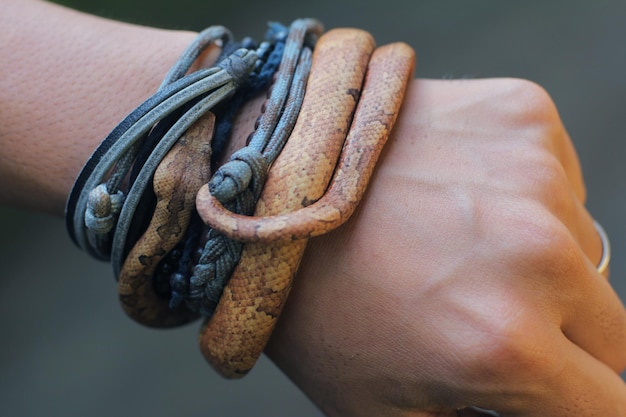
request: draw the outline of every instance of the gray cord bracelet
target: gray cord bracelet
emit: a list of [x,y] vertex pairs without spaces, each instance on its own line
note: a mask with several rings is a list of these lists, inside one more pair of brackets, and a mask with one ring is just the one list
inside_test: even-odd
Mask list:
[[148,185],[151,178],[159,163],[171,147],[186,130],[202,115],[234,92],[237,87],[253,68],[257,58],[256,52],[245,50],[238,51],[222,63],[223,70],[230,75],[231,80],[197,103],[181,117],[167,133],[145,163],[129,192],[119,216],[113,240],[113,244],[111,252],[111,259],[115,276],[118,277],[125,255],[126,239],[129,226],[140,198]]
[[[152,111],[166,100],[210,75],[213,69],[203,70],[184,76],[194,62],[205,49],[211,45],[229,41],[232,37],[231,33],[222,26],[213,26],[201,32],[187,49],[183,53],[173,68],[169,71],[157,92],[138,107],[119,123],[103,141],[90,157],[77,178],[66,205],[66,224],[69,235],[76,244],[94,256],[98,257],[90,247],[88,243],[83,229],[84,201],[79,202],[87,189],[92,190],[96,184],[90,180],[102,159],[111,159],[110,152],[125,133]],[[112,156],[113,163],[108,162],[109,170],[119,156]],[[108,255],[98,256],[103,259],[108,259]]]

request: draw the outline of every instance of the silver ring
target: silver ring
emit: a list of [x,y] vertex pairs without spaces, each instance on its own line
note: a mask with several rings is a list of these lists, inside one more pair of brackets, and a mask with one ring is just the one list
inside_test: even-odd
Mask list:
[[607,270],[609,265],[611,254],[611,248],[609,239],[607,234],[603,227],[600,224],[600,223],[594,220],[594,225],[600,237],[602,245],[602,255],[600,260],[597,266],[597,269],[600,274],[604,274]]

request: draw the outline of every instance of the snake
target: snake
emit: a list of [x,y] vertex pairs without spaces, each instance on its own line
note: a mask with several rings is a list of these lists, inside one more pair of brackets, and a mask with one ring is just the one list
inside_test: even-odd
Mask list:
[[248,373],[264,350],[284,306],[309,238],[329,231],[339,226],[349,218],[363,196],[378,159],[394,125],[414,66],[415,56],[413,49],[404,43],[394,43],[377,48],[371,34],[357,29],[333,29],[319,39],[314,52],[311,72],[300,114],[290,138],[269,171],[268,178],[253,216],[238,216],[223,210],[204,185],[197,193],[196,207],[203,221],[233,239],[245,242],[242,257],[225,288],[214,315],[203,323],[199,338],[200,349],[207,360],[218,373],[229,378],[238,378]]
[[148,326],[155,327],[175,327],[197,318],[197,314],[185,308],[171,310],[167,299],[156,292],[151,279],[159,263],[167,253],[171,251],[182,238],[189,225],[197,190],[210,179],[211,141],[216,116],[211,112],[206,112],[187,130],[170,150],[156,169],[153,180],[153,187],[157,200],[153,216],[146,230],[125,259],[118,281],[118,294],[123,309],[133,319]]
[[118,290],[121,303],[126,313],[140,323],[155,327],[178,326],[197,318],[196,313],[184,308],[171,311],[166,298],[156,292],[151,278],[159,262],[182,239],[194,207],[207,225],[234,240],[245,242],[241,258],[226,286],[213,316],[205,321],[200,330],[199,341],[201,352],[216,371],[227,378],[238,378],[248,373],[264,350],[284,306],[309,238],[331,231],[345,222],[358,206],[399,112],[406,88],[414,69],[415,52],[405,43],[394,43],[377,48],[371,34],[357,29],[334,29],[320,36],[314,51],[311,70],[301,110],[289,139],[271,168],[253,216],[236,215],[225,209],[211,194],[207,183],[210,176],[210,143],[216,118],[209,111],[195,123],[168,152],[154,173],[153,186],[157,201],[152,220],[125,260],[120,272]]

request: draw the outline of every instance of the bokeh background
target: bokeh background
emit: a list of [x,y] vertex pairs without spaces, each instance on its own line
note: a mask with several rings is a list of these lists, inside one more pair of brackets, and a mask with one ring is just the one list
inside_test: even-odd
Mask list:
[[[532,79],[545,87],[554,99],[579,152],[588,187],[590,212],[607,228],[613,242],[612,281],[622,298],[626,300],[626,186],[625,147],[626,113],[626,3],[622,0],[535,0],[501,2],[481,0],[403,0],[361,1],[321,0],[306,2],[278,0],[255,1],[135,0],[63,0],[66,5],[99,15],[146,25],[195,30],[217,23],[226,25],[238,36],[262,37],[267,20],[288,23],[296,17],[312,16],[321,19],[327,27],[356,26],[370,31],[380,44],[403,39],[418,51],[417,76],[435,78],[512,76]],[[322,416],[315,408],[266,358],[245,380],[233,382],[220,379],[205,363],[196,346],[197,324],[171,331],[156,331],[140,327],[126,318],[119,307],[109,266],[90,259],[71,244],[60,219],[0,207],[0,338],[0,416],[156,416],[275,416]]]

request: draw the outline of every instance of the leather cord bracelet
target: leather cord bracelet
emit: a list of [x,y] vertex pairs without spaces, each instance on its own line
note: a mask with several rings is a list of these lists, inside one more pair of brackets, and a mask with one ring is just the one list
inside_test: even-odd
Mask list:
[[[235,153],[228,162],[218,169],[210,184],[216,184],[222,192],[222,198],[232,209],[245,214],[251,214],[260,193],[269,166],[278,154],[290,133],[299,111],[310,66],[310,50],[304,44],[307,37],[314,37],[308,41],[313,43],[322,29],[318,22],[310,19],[302,19],[293,23],[286,41],[282,61],[263,114],[259,119],[256,131],[252,134],[248,145]],[[177,293],[170,301],[169,308],[158,292],[146,287],[147,283],[144,275],[138,274],[136,266],[127,268],[133,273],[126,273],[126,264],[120,276],[119,286],[120,298],[127,314],[145,325],[159,327],[182,324],[177,320],[170,320],[167,313],[188,309],[210,318],[220,297],[224,286],[240,257],[241,245],[209,230],[205,245],[191,272],[173,275],[171,285]],[[160,243],[148,241],[144,248],[135,246],[133,256],[141,257],[155,249],[151,246]],[[185,299],[185,305],[181,305],[179,298]]]
[[[140,323],[157,327],[177,326],[202,315],[207,317],[200,336],[201,350],[209,362],[224,376],[237,377],[247,374],[265,347],[286,300],[308,239],[339,226],[349,218],[365,191],[378,157],[394,125],[414,63],[414,50],[402,43],[377,48],[368,32],[352,29],[334,30],[322,35],[322,26],[313,19],[299,19],[292,24],[285,39],[277,35],[270,42],[231,53],[231,34],[223,28],[204,31],[170,72],[158,92],[123,120],[92,155],[78,178],[67,204],[68,230],[73,240],[90,254],[102,259],[111,258],[124,311]],[[233,112],[224,109],[230,104],[237,108],[245,98],[246,83],[262,70],[264,58],[280,51],[281,61],[262,114],[245,148],[238,151],[207,181],[212,171],[212,139],[217,126],[228,124]],[[211,44],[221,44],[224,56],[215,67],[186,74],[202,49]],[[180,260],[182,270],[167,279],[158,278],[171,258]],[[142,204],[153,195],[155,204]],[[224,242],[214,246],[214,237]],[[194,212],[194,204],[202,220]]]
[[[413,72],[414,52],[406,44],[394,44],[376,49],[372,37],[364,31],[343,29],[330,31],[321,37],[317,44],[304,102],[293,133],[272,168],[255,213],[260,217],[289,213],[318,202],[335,206],[337,213],[344,207],[356,207],[397,117],[408,81]],[[228,377],[241,377],[251,369],[267,343],[285,303],[307,242],[306,236],[291,236],[288,223],[283,223],[285,236],[275,236],[274,241],[246,243],[241,260],[228,283],[213,317],[206,321],[201,331],[200,346],[204,355],[217,371]],[[197,207],[204,220],[236,239],[255,241],[254,226],[246,230],[254,230],[249,236],[238,235],[239,226],[214,217],[206,204],[210,191],[205,185],[198,194]],[[332,188],[344,191],[325,197],[330,182]],[[337,227],[350,216],[348,212],[341,222],[334,222],[332,226]],[[296,217],[297,227],[309,227]]]
[[[84,228],[84,213],[86,209],[86,195],[85,191],[94,189],[107,172],[112,169],[119,156],[133,144],[124,143],[122,138],[131,134],[136,135],[135,140],[140,140],[159,118],[164,117],[163,103],[169,99],[172,106],[180,105],[181,96],[185,96],[194,86],[198,89],[196,84],[214,73],[216,69],[206,69],[195,72],[182,78],[178,78],[188,70],[192,64],[190,57],[198,57],[201,51],[219,41],[226,41],[232,36],[224,28],[210,29],[201,33],[197,40],[183,53],[183,57],[170,72],[157,92],[140,105],[115,127],[92,154],[79,174],[69,196],[66,206],[66,225],[69,235],[76,244],[91,255],[101,259],[108,260],[108,254],[98,253],[89,246]],[[204,91],[199,91],[195,96],[200,95]]]

